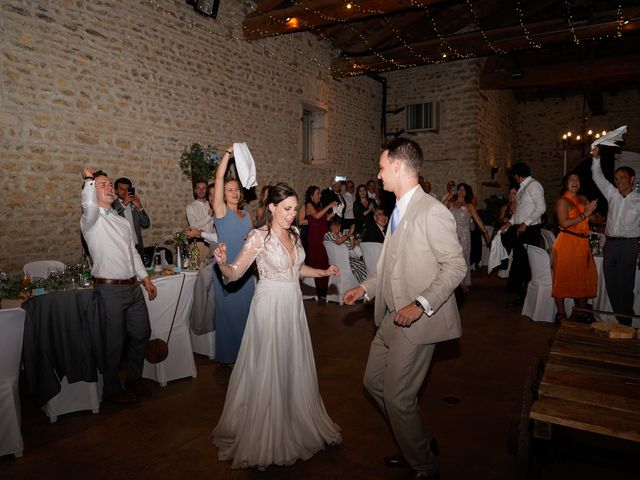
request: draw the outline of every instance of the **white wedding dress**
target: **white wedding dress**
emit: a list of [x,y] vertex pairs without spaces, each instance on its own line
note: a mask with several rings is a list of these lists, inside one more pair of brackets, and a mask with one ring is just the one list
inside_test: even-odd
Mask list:
[[260,277],[252,302],[237,360],[232,372],[222,415],[212,434],[212,442],[219,447],[219,460],[233,459],[232,468],[257,467],[261,469],[273,464],[290,465],[298,459],[306,460],[329,444],[338,444],[341,440],[339,428],[326,413],[319,391],[313,353],[299,283],[299,273],[304,260],[304,251],[300,244],[296,245],[294,259],[274,234],[268,235],[265,229],[251,231],[240,253],[232,264],[234,274],[230,281],[241,276],[256,259]]

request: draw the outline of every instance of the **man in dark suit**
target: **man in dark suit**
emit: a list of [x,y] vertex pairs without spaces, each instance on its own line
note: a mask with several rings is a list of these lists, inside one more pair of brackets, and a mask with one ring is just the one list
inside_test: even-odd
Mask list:
[[383,207],[377,207],[374,212],[373,222],[367,223],[366,227],[362,236],[362,242],[374,242],[383,243],[385,238],[388,221],[388,218]]
[[144,247],[141,231],[142,228],[149,228],[150,224],[150,220],[141,202],[140,198],[136,195],[131,182],[128,178],[123,177],[116,180],[114,186],[117,197],[113,204],[113,207],[119,215],[128,220],[135,234],[136,249],[142,256]]
[[335,176],[331,181],[331,186],[327,188],[321,192],[321,204],[323,207],[328,205],[334,201],[338,202],[337,203],[333,210],[337,216],[342,220],[344,215],[344,209],[346,205],[346,202],[344,198],[341,194],[341,190],[343,182],[338,180]]

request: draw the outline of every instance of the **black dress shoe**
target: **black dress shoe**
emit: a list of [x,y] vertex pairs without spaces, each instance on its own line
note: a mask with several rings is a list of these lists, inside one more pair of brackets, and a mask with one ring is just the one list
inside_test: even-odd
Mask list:
[[507,302],[504,304],[508,307],[516,307],[523,306],[524,302],[524,299],[522,298],[516,298],[515,300]]
[[138,379],[138,380],[131,382],[126,383],[127,390],[134,393],[140,397],[151,397],[152,395],[151,389],[149,387],[142,379]]
[[440,478],[440,471],[436,471],[431,473],[421,472],[417,472],[407,478],[418,480],[439,480]]
[[107,393],[103,394],[103,399],[107,401],[119,404],[130,404],[138,402],[138,397],[134,393],[125,390],[121,390],[115,393]]
[[384,465],[388,467],[399,468],[405,468],[409,466],[405,459],[400,453],[396,453],[396,454],[384,457]]

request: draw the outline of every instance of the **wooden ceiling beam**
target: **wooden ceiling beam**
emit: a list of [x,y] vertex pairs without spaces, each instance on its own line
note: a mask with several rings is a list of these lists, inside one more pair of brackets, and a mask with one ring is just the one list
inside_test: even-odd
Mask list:
[[[525,25],[527,34],[521,25],[512,26],[485,31],[484,33],[495,49],[510,51],[535,44],[548,45],[560,42],[572,42],[574,33],[579,37],[595,37],[616,32],[619,27],[616,11],[610,11],[598,16],[594,23],[578,26],[574,24],[573,33],[564,20],[558,19]],[[372,71],[379,72],[405,67],[431,63],[441,59],[443,42],[439,39],[410,44],[411,49],[401,46],[368,55],[352,60],[340,58],[332,62],[332,71],[334,76],[339,77],[358,75]],[[461,55],[471,54],[475,56],[482,56],[494,53],[479,30],[446,37],[446,44]],[[623,36],[640,31],[640,18],[634,17],[622,29]],[[423,57],[422,61],[417,61],[412,51]],[[381,57],[389,60],[384,61]]]
[[613,79],[640,79],[640,54],[634,54],[616,57],[605,58],[531,67],[524,67],[517,72],[519,78],[512,78],[512,72],[503,70],[483,73],[480,77],[480,88],[485,90],[494,89],[510,89],[526,87],[559,86],[588,82],[599,84],[603,80],[607,82]]
[[[257,10],[248,14],[243,22],[244,35],[247,40],[253,40],[281,34],[294,33],[314,28],[321,27],[390,14],[403,11],[420,9],[420,5],[414,0],[355,0],[351,2],[353,6],[350,10],[346,8],[344,0],[311,0],[290,7],[261,12]],[[429,7],[449,0],[420,0]]]
[[285,0],[260,0],[257,4],[255,9],[247,15],[255,16],[278,8]]

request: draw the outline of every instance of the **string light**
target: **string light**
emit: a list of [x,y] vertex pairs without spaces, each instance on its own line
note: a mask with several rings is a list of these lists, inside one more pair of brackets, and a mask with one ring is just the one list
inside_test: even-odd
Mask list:
[[489,41],[486,34],[480,25],[477,15],[470,0],[466,0],[467,5],[473,17],[475,24],[480,31],[485,41],[489,47],[494,53],[500,54],[504,54],[507,52],[502,49],[494,47],[493,42]]
[[580,41],[577,37],[573,25],[573,16],[571,6],[568,0],[565,0],[565,6],[567,13],[567,20],[570,31],[573,37],[574,42],[576,45],[580,45]]
[[526,27],[524,23],[524,17],[522,9],[520,4],[520,0],[516,0],[516,10],[519,16],[519,22],[522,28],[526,38],[530,45],[534,48],[541,48],[541,45],[533,41],[530,33]]

